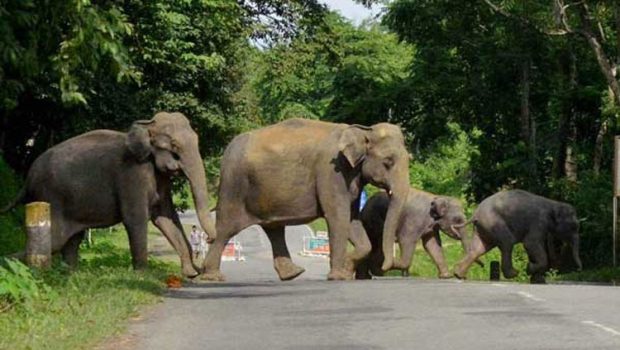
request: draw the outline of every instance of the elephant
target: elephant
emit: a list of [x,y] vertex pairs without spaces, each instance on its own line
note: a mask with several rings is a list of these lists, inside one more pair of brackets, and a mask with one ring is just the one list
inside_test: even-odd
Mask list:
[[579,224],[575,209],[569,204],[553,200],[522,190],[508,190],[494,194],[481,202],[470,221],[474,224],[475,232],[469,247],[469,253],[455,266],[455,276],[462,279],[466,277],[468,269],[473,261],[491,249],[497,246],[501,253],[501,266],[504,277],[510,279],[517,276],[517,271],[513,268],[512,259],[512,248],[517,243],[522,242],[528,256],[527,272],[531,277],[531,283],[544,283],[544,273],[548,270],[549,258],[546,248],[556,239],[566,242],[571,246],[573,259],[578,269],[582,270],[582,265],[579,255]]
[[[227,241],[247,226],[258,224],[264,229],[271,243],[275,271],[281,280],[292,280],[305,270],[293,263],[285,241],[284,226],[306,223],[320,217],[325,217],[329,230],[330,268],[327,280],[352,280],[356,263],[369,253],[371,247],[360,220],[359,213],[360,192],[367,182],[386,190],[391,195],[384,233],[385,260],[383,268],[391,268],[396,226],[409,185],[409,155],[405,147],[404,137],[399,127],[388,123],[380,123],[370,127],[294,118],[236,136],[226,148],[222,158],[216,226],[218,236],[212,244],[204,262],[202,279],[214,281],[225,280],[220,268],[221,254]],[[347,239],[356,247],[353,252],[347,254]]]
[[86,229],[105,227],[122,222],[127,231],[133,267],[140,270],[147,266],[147,225],[149,218],[165,236],[180,255],[183,275],[192,277],[199,274],[191,259],[190,249],[181,224],[172,202],[171,187],[172,176],[183,174],[189,181],[200,223],[211,241],[216,237],[215,226],[209,215],[206,175],[198,144],[198,138],[184,114],[159,112],[150,120],[135,121],[127,133],[109,130],[94,130],[69,139],[47,150],[36,159],[29,170],[24,187],[12,206],[19,202],[44,201],[51,204],[51,232],[52,252],[61,252],[65,262],[72,267],[77,266],[79,245]]
[[[424,248],[433,260],[438,270],[440,278],[451,278],[443,253],[439,231],[441,230],[449,236],[465,243],[465,238],[464,226],[456,227],[463,224],[466,220],[460,201],[454,197],[440,196],[427,192],[410,188],[401,215],[396,233],[400,248],[401,255],[399,259],[394,262],[393,268],[402,270],[403,276],[407,276],[417,241],[422,238]],[[371,252],[367,258],[357,265],[356,272],[356,279],[370,279],[371,275],[382,276],[381,264],[383,257],[381,247],[383,228],[389,203],[389,196],[383,191],[371,197],[366,204],[361,213],[361,220],[372,246]]]

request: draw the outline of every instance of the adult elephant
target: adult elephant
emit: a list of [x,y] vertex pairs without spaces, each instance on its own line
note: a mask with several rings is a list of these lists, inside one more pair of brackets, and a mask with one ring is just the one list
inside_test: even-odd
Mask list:
[[[246,227],[255,224],[262,226],[271,241],[275,269],[281,280],[293,279],[305,270],[292,262],[285,240],[284,225],[307,223],[319,217],[325,217],[329,227],[330,269],[328,276],[330,280],[352,279],[355,263],[368,254],[370,245],[359,218],[359,198],[362,187],[369,182],[388,191],[391,197],[384,233],[384,269],[390,269],[393,261],[393,245],[397,223],[409,187],[408,166],[409,156],[405,148],[403,135],[399,127],[388,123],[380,123],[371,127],[331,123],[304,119],[291,119],[274,125],[239,135],[226,147],[221,163],[221,179],[216,223],[218,235],[209,250],[204,263],[203,280],[225,280],[220,271],[221,252],[230,238]],[[352,253],[346,254],[347,239],[356,247]]]
[[583,267],[579,255],[579,226],[575,209],[569,204],[556,201],[521,190],[511,190],[497,193],[482,201],[471,219],[475,226],[476,231],[473,237],[468,254],[458,263],[455,269],[455,275],[459,278],[465,278],[468,270],[473,261],[494,247],[498,247],[501,253],[502,271],[505,278],[516,278],[517,272],[512,265],[512,248],[517,243],[522,242],[528,256],[527,272],[531,277],[532,282],[544,282],[544,274],[548,268],[549,259],[547,247],[555,238],[571,244],[573,258],[579,270]]
[[61,251],[65,261],[72,266],[77,264],[79,244],[83,238],[85,229],[110,226],[122,222],[127,230],[134,269],[147,267],[147,224],[150,219],[162,232],[180,255],[183,274],[194,277],[198,274],[192,262],[188,243],[177,215],[173,207],[171,192],[171,177],[183,173],[189,180],[200,222],[211,239],[215,238],[214,225],[209,217],[208,200],[205,171],[198,145],[198,138],[186,117],[180,113],[170,113],[160,112],[150,120],[135,121],[128,133],[106,130],[95,130],[67,140],[49,149],[37,158],[28,172],[25,186],[18,201],[43,201],[51,203],[52,235],[52,252]]
[[[465,242],[465,233],[463,224],[466,220],[461,204],[458,199],[446,196],[440,196],[427,192],[410,188],[400,217],[396,235],[400,248],[400,258],[394,262],[393,268],[401,270],[404,276],[408,275],[409,269],[414,251],[418,241],[422,239],[424,248],[434,262],[438,270],[440,278],[451,278],[444,256],[439,232],[442,231],[452,238]],[[370,240],[372,248],[368,257],[362,260],[356,267],[356,279],[368,279],[372,276],[383,276],[381,266],[383,259],[383,253],[381,248],[384,223],[390,202],[388,195],[384,192],[380,192],[369,199],[361,213],[361,220]]]

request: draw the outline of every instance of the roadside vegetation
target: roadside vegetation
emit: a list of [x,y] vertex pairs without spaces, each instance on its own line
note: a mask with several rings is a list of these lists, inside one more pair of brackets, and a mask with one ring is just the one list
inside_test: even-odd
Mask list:
[[164,282],[168,275],[179,273],[179,264],[149,259],[149,269],[137,272],[132,269],[126,234],[120,229],[93,230],[93,245],[81,247],[81,258],[79,268],[75,271],[69,271],[67,266],[55,259],[51,270],[43,271],[31,270],[21,263],[11,259],[0,258],[0,339],[0,349],[90,349],[106,338],[121,333],[125,328],[129,318],[138,316],[145,306],[159,302],[166,287]]

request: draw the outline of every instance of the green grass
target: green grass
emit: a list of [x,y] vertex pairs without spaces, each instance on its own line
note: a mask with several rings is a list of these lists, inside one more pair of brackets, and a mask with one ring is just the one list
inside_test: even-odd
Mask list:
[[156,303],[161,300],[161,294],[165,288],[164,281],[169,274],[179,273],[179,266],[173,263],[166,263],[153,259],[149,259],[149,268],[145,271],[139,272],[133,271],[125,232],[121,230],[94,230],[94,244],[90,247],[82,247],[80,266],[76,271],[71,272],[55,258],[53,269],[35,273],[35,277],[50,287],[44,296],[26,304],[19,304],[4,313],[0,313],[0,349],[88,349],[106,338],[124,331],[127,318],[138,315],[143,306]]

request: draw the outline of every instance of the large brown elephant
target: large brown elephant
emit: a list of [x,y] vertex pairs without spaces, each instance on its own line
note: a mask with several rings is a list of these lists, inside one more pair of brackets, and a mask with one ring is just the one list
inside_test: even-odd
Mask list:
[[136,121],[127,133],[108,130],[95,130],[67,140],[49,149],[36,159],[28,173],[25,187],[19,200],[27,202],[34,201],[43,201],[51,203],[52,227],[52,252],[61,251],[66,262],[71,265],[77,264],[79,242],[83,239],[85,229],[110,226],[122,222],[127,230],[134,268],[144,268],[147,264],[147,224],[150,219],[162,232],[180,255],[183,273],[188,276],[194,276],[198,274],[192,262],[188,243],[172,203],[171,188],[171,176],[183,173],[189,180],[201,225],[211,239],[215,238],[214,224],[209,217],[208,198],[205,171],[198,145],[198,138],[186,117],[179,113],[162,113],[157,114],[150,120]]
[[[330,265],[329,279],[352,279],[355,264],[370,252],[370,245],[359,218],[359,198],[362,187],[368,182],[387,190],[391,198],[384,233],[384,251],[386,258],[383,266],[387,271],[392,265],[393,245],[397,223],[409,186],[408,166],[409,158],[400,128],[392,124],[382,123],[369,127],[300,119],[291,119],[274,125],[239,135],[226,147],[221,164],[221,179],[216,223],[218,236],[211,246],[204,263],[203,280],[224,280],[220,270],[221,254],[226,242],[245,227],[255,224],[263,226],[271,242],[275,269],[281,280],[293,279],[305,270],[292,262],[284,237],[284,225],[307,223],[319,217],[325,217],[329,227]],[[355,250],[347,255],[347,239],[353,243]]]

